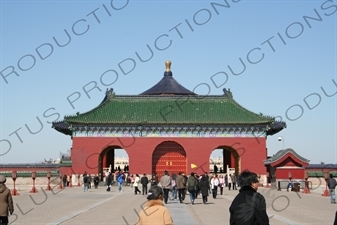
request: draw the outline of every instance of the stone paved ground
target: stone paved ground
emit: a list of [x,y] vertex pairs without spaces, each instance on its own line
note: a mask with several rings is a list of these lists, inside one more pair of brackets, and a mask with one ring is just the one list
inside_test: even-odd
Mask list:
[[[136,224],[138,218],[137,214],[146,201],[145,195],[134,195],[133,190],[129,187],[124,187],[123,192],[118,192],[117,187],[113,186],[111,192],[106,192],[104,187],[99,187],[99,189],[89,189],[89,192],[84,192],[82,187],[67,188],[62,190],[55,188],[51,191],[45,191],[39,188],[39,193],[32,194],[28,191],[20,193],[20,196],[13,196],[15,207],[15,212],[10,218],[11,224],[63,224],[114,224],[119,225]],[[337,207],[335,204],[330,204],[329,197],[322,197],[319,193],[306,194],[274,190],[259,188],[259,192],[265,196],[267,203],[267,211],[270,218],[270,224],[275,224],[279,225],[288,224],[332,224]],[[170,201],[167,205],[173,217],[175,224],[194,225],[198,224],[203,225],[229,224],[229,213],[228,209],[237,192],[225,190],[224,195],[221,195],[216,199],[209,197],[209,204],[203,205],[200,196],[196,201],[195,206],[189,203],[189,196],[187,195],[185,200],[185,204],[181,204],[176,201]]]

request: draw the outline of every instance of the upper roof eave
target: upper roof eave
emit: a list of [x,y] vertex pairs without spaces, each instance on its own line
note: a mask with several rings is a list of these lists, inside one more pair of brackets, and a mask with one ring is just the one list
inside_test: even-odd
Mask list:
[[[196,96],[187,96],[183,95],[169,96],[157,96],[147,95],[143,96],[135,95],[117,95],[107,91],[107,95],[102,103],[95,108],[87,112],[71,116],[65,116],[64,120],[69,123],[94,123],[93,121],[87,120],[87,116],[100,110],[104,110],[104,108],[111,108],[112,106],[123,105],[123,111],[128,107],[134,108],[131,110],[135,110],[144,111],[144,109],[139,107],[143,107],[143,104],[152,105],[151,107],[157,107],[157,112],[161,111],[160,105],[167,107],[175,107],[180,110],[178,114],[183,114],[188,112],[186,111],[182,111],[180,106],[184,104],[177,104],[177,102],[185,101],[185,98],[192,106],[188,109],[200,114],[201,110],[207,111],[209,108],[205,106],[205,104],[209,106],[212,111],[215,106],[216,110],[220,110],[224,113],[226,108],[230,107],[238,112],[249,115],[251,117],[255,118],[254,122],[242,120],[221,121],[223,120],[212,121],[213,113],[208,122],[201,122],[197,119],[185,121],[173,121],[168,123],[172,124],[187,123],[218,124],[226,123],[227,124],[270,124],[275,121],[273,117],[256,114],[246,109],[236,102],[234,99],[224,95]],[[149,117],[141,120],[130,119],[128,120],[115,120],[114,123],[127,124],[139,123],[141,121],[146,121],[149,123],[161,124],[159,123],[167,124],[167,121],[153,120]],[[192,108],[201,106],[206,108],[198,110],[198,108]],[[220,116],[220,112],[217,111],[215,115]],[[105,121],[99,121],[100,124],[108,122]],[[113,116],[110,112],[109,116]],[[227,115],[224,115],[220,117],[224,117]],[[206,112],[210,114],[210,111]]]

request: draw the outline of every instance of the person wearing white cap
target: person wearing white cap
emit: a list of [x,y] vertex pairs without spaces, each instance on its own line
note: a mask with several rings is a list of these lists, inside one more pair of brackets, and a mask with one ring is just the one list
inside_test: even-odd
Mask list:
[[5,225],[9,224],[8,223],[8,211],[12,215],[14,211],[13,202],[10,190],[6,187],[5,182],[6,182],[6,178],[4,175],[0,175],[0,224]]

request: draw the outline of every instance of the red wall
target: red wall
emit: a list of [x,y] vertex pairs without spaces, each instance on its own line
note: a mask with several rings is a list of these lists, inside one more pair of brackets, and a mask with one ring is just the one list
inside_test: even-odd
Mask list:
[[[98,164],[99,154],[105,149],[110,146],[118,146],[127,152],[129,159],[130,173],[135,174],[135,173],[142,174],[152,174],[152,153],[159,144],[165,141],[174,141],[181,145],[186,152],[187,160],[187,173],[194,171],[198,173],[205,171],[209,172],[209,159],[213,150],[221,146],[230,146],[237,151],[241,158],[241,170],[248,169],[259,174],[266,174],[266,169],[263,162],[267,157],[266,146],[266,142],[265,138],[184,138],[140,137],[135,138],[131,137],[115,138],[111,137],[73,137],[72,160],[72,173],[79,173],[83,174],[85,170],[92,175],[98,173]],[[195,169],[191,169],[191,164],[196,164],[199,168]]]
[[299,179],[303,180],[304,178],[304,168],[277,168],[276,171],[276,179],[288,179],[289,177],[289,173],[291,173],[293,179]]

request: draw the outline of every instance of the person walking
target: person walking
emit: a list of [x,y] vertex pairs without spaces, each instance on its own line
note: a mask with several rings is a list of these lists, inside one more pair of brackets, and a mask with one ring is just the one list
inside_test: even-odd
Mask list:
[[139,191],[140,194],[141,192],[138,187],[140,182],[140,178],[138,174],[136,174],[135,177],[133,185],[134,189],[134,194],[137,195]]
[[88,174],[88,189],[92,189],[91,188],[92,177],[91,174]]
[[183,202],[185,198],[186,184],[184,174],[185,173],[179,172],[177,177],[176,180],[177,188],[178,192],[178,196],[180,203],[184,203]]
[[143,195],[148,193],[147,189],[149,188],[147,187],[149,182],[148,178],[144,172],[142,179],[141,177],[141,179],[140,183],[142,184],[142,193]]
[[187,189],[189,193],[190,197],[191,204],[194,205],[195,197],[195,193],[197,190],[198,181],[195,177],[195,173],[193,171],[189,177],[188,176],[187,185]]
[[337,184],[335,179],[334,179],[332,174],[329,175],[328,185],[330,196],[330,200],[332,204],[336,204],[335,189],[335,188]]
[[176,176],[177,175],[173,174],[171,176],[171,191],[172,193],[171,200],[176,200],[177,198],[177,189],[176,180]]
[[225,174],[225,179],[224,177],[225,181],[225,187],[228,187],[228,176],[229,175]]
[[89,181],[88,176],[86,170],[83,175],[83,182],[84,188],[84,192],[88,192]]
[[13,201],[12,198],[11,191],[5,186],[6,178],[4,175],[0,175],[0,224],[4,225],[8,225],[9,221],[8,219],[9,213],[12,215],[14,211]]
[[150,180],[151,186],[153,186],[158,185],[158,184],[154,175],[153,175],[151,179]]
[[118,187],[118,191],[121,192],[122,192],[122,187],[124,180],[124,175],[120,169],[116,174],[117,181]]
[[201,176],[198,176],[195,172],[195,177],[198,182],[198,183],[196,187],[197,188],[195,192],[195,199],[199,198],[198,197],[199,191],[200,193],[199,185],[199,181],[201,178]]
[[237,182],[237,178],[234,172],[231,176],[232,184],[232,188],[233,190],[237,190],[236,184]]
[[289,178],[287,188],[287,192],[289,192],[289,187],[291,191],[293,191],[294,185],[292,181],[292,178]]
[[111,188],[112,178],[112,176],[110,172],[109,173],[106,178],[106,183],[107,187],[106,191],[109,192],[110,192]]
[[94,177],[94,183],[95,189],[97,189],[99,184],[99,177],[97,173]]
[[220,194],[223,195],[223,190],[225,183],[225,181],[223,175],[220,175],[219,178],[219,184],[220,190]]
[[62,178],[63,188],[66,188],[67,186],[67,176],[65,173]]
[[150,187],[150,189],[147,195],[147,200],[146,207],[142,210],[140,211],[138,220],[137,225],[174,225],[171,214],[170,213],[163,203],[163,197],[164,193],[162,188],[156,185]]
[[216,174],[214,174],[213,178],[211,180],[211,187],[212,191],[213,199],[215,199],[217,195],[217,191],[219,184],[220,183],[218,178]]
[[108,169],[106,169],[105,173],[104,171],[105,183],[106,181],[106,180],[110,173]]
[[134,181],[135,179],[133,173],[130,177],[130,187],[133,188],[134,186],[133,187]]
[[232,181],[231,176],[229,173],[227,177],[228,185],[228,190],[231,190]]
[[233,200],[229,209],[230,215],[230,225],[249,225],[254,224],[265,225],[269,225],[269,220],[268,216],[266,212],[266,202],[264,196],[257,192],[258,187],[259,185],[259,181],[256,173],[245,170],[240,175],[240,183],[241,187],[237,196]]
[[163,189],[164,195],[164,201],[166,205],[168,201],[169,192],[171,188],[171,179],[169,175],[168,171],[164,171],[164,176],[161,177],[160,182],[161,185]]
[[207,178],[204,173],[201,178],[199,184],[199,188],[201,192],[204,205],[205,204],[206,204],[208,200],[209,191],[210,187],[208,178]]
[[67,175],[67,187],[70,185],[71,179],[70,175]]

